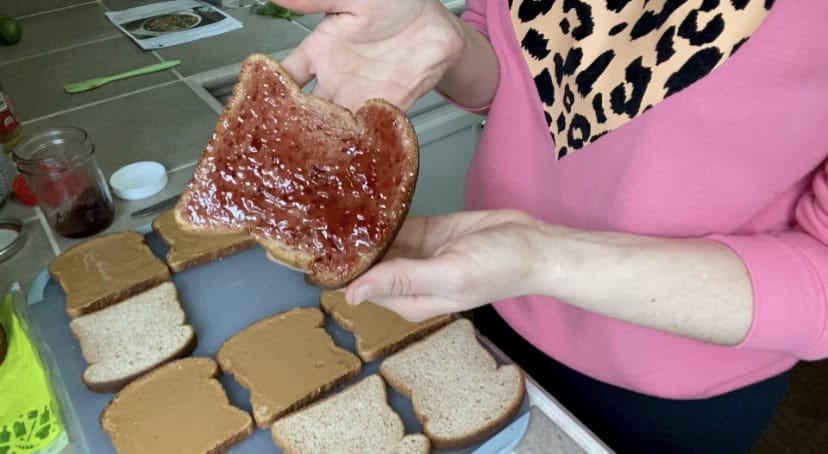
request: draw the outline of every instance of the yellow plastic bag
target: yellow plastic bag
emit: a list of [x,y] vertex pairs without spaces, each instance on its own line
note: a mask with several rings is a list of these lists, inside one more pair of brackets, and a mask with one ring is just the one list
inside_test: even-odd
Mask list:
[[58,410],[45,369],[20,316],[16,313],[13,295],[9,292],[0,305],[0,321],[3,325],[7,336],[7,350],[5,359],[0,366],[0,454],[11,454],[52,453],[59,452],[69,442],[60,420]]

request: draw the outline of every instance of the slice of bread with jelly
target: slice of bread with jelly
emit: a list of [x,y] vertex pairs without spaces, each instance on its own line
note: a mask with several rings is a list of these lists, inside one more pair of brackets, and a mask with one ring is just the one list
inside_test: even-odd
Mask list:
[[177,272],[223,258],[249,248],[255,244],[255,240],[246,232],[220,235],[182,230],[175,220],[174,210],[168,210],[157,217],[152,223],[153,230],[164,242],[169,248],[166,257],[166,261],[172,271]]
[[217,353],[217,360],[224,372],[233,375],[237,382],[250,391],[250,397],[253,416],[259,428],[267,428],[278,418],[310,403],[331,388],[357,375],[361,370],[361,363],[358,357],[346,350],[336,346],[324,328],[324,314],[317,308],[297,308],[286,312],[274,315],[251,325],[224,342]]
[[217,364],[211,358],[186,358],[171,362],[134,381],[119,392],[103,410],[100,417],[100,426],[110,438],[117,454],[182,453],[221,453],[253,433],[252,419],[248,413],[231,405],[223,388],[217,378],[219,371]]
[[73,318],[96,311],[123,300],[162,283],[170,280],[170,271],[166,264],[154,256],[141,234],[133,231],[125,231],[100,236],[83,242],[66,250],[54,259],[48,267],[49,274],[62,286],[66,296],[65,308],[69,316]]
[[393,388],[411,399],[416,416],[423,425],[423,431],[431,440],[437,450],[456,450],[463,449],[488,438],[510,421],[520,408],[525,394],[524,376],[516,365],[498,366],[494,358],[477,340],[473,325],[466,319],[460,319],[385,359],[380,366],[380,373]]
[[251,55],[244,62],[232,95],[197,166],[176,207],[176,220],[184,229],[223,233],[248,231],[268,252],[271,257],[294,269],[307,273],[310,281],[325,288],[338,288],[353,280],[383,256],[406,216],[413,196],[419,165],[419,151],[415,132],[404,112],[384,100],[369,100],[354,113],[323,99],[302,92],[275,60],[263,55]]
[[405,436],[403,423],[400,417],[387,403],[385,383],[379,375],[372,374],[346,389],[311,406],[280,419],[273,424],[271,431],[272,436],[277,445],[287,454],[314,453],[331,453],[354,454],[370,453],[383,454],[426,454],[430,452],[430,439],[419,433]]
[[364,362],[369,362],[394,352],[440,328],[452,320],[452,314],[435,317],[418,323],[407,321],[396,313],[379,305],[366,301],[354,306],[347,304],[343,291],[328,290],[322,292],[320,299],[320,307],[327,313],[343,328],[353,333],[356,341],[356,352]]
[[71,331],[80,342],[83,355],[89,365],[81,377],[86,387],[95,392],[115,392],[137,377],[169,361],[190,354],[196,346],[196,337],[193,328],[185,323],[185,315],[179,302],[174,284],[167,282],[104,309],[73,319],[70,324]]

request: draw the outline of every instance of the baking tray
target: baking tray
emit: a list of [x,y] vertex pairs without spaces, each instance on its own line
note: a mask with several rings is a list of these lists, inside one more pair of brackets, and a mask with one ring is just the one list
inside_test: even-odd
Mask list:
[[[214,262],[173,274],[172,279],[178,290],[180,300],[189,324],[195,328],[198,344],[192,356],[214,357],[224,341],[256,321],[296,307],[318,307],[321,290],[306,283],[302,274],[269,261],[259,246]],[[86,367],[79,344],[69,329],[70,320],[64,309],[65,293],[44,271],[35,283],[29,297],[31,317],[37,331],[55,359],[51,372],[62,380],[61,402],[77,452],[114,453],[112,443],[99,426],[99,414],[114,395],[93,393],[82,384],[81,376]],[[281,452],[272,440],[269,430],[256,429],[252,435],[228,451],[232,453],[276,453]],[[387,385],[388,402],[403,419],[406,434],[421,432],[421,426],[415,417],[409,400]],[[233,405],[250,412],[249,393],[228,374],[220,374],[220,379]],[[352,335],[338,326],[326,314],[326,329],[337,345],[353,352],[355,343]],[[168,248],[147,226],[141,230],[154,254],[163,260]],[[377,372],[381,359],[363,365],[362,374],[329,392],[336,392],[369,374]],[[516,418],[529,410],[529,399],[525,398]],[[468,448],[457,453],[472,453],[486,442]],[[496,452],[483,449],[480,453]],[[500,363],[506,362],[495,354]]]

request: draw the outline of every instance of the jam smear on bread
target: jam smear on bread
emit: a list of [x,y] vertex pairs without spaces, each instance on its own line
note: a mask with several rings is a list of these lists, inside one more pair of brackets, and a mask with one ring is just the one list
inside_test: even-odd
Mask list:
[[365,263],[365,255],[376,261],[393,238],[408,209],[416,181],[418,162],[416,137],[405,114],[389,103],[379,100],[369,101],[354,113],[314,96],[303,94],[276,62],[264,56],[253,56],[244,63],[240,79],[178,207],[178,220],[190,228],[225,232],[247,230],[274,255],[269,244],[276,244],[310,258],[307,264],[287,263],[315,275],[356,277],[350,270]]

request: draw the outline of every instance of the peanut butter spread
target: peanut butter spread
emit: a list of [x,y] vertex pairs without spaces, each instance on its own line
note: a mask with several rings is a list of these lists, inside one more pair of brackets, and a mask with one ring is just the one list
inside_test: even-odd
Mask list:
[[165,264],[156,258],[146,244],[143,236],[136,232],[126,231],[102,236],[86,241],[67,250],[53,260],[49,267],[50,275],[59,282],[66,294],[66,309],[70,316],[74,317],[97,310],[126,298],[138,292],[170,279],[169,270]]
[[118,393],[101,414],[101,426],[111,439],[118,454],[145,453],[194,453],[217,452],[220,447],[224,449],[251,434],[253,430],[251,417],[247,413],[231,405],[220,383],[216,379],[218,368],[215,362],[208,358],[186,358],[165,365],[132,383]]
[[355,306],[348,305],[342,291],[326,291],[321,294],[320,303],[325,312],[330,313],[337,323],[345,329],[353,333],[356,339],[356,351],[364,361],[371,361],[383,355],[388,354],[426,335],[451,321],[451,315],[435,317],[419,323],[410,322],[390,310],[367,301]]
[[191,232],[181,229],[175,220],[174,210],[168,210],[157,217],[152,224],[153,229],[169,247],[167,262],[175,271],[185,268],[188,261],[203,263],[212,259],[216,259],[251,246],[255,244],[255,240],[247,233],[218,234]]
[[251,325],[228,340],[222,345],[217,355],[217,359],[223,371],[232,374],[239,383],[250,391],[254,419],[259,427],[266,428],[281,416],[308,403],[325,391],[345,380],[358,374],[361,369],[361,361],[350,352],[336,346],[324,329],[324,315],[316,308],[297,308],[268,318]]

